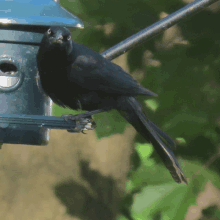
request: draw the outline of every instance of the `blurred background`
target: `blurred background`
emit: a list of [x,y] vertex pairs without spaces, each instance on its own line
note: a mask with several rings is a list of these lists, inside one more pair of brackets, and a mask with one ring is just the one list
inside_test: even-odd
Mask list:
[[[135,219],[142,220],[170,220],[215,220],[220,219],[220,109],[220,31],[218,27],[220,16],[220,3],[217,2],[198,14],[168,29],[162,34],[114,60],[119,65],[145,87],[158,94],[157,98],[138,97],[148,113],[148,117],[153,121],[175,140],[177,147],[176,154],[189,181],[188,185],[179,185],[175,183],[150,144],[146,143],[126,121],[115,111],[99,114],[94,116],[97,126],[96,131],[89,131],[85,134],[73,134],[66,131],[52,130],[49,144],[45,146],[32,146],[3,144],[0,154],[0,170],[1,174],[0,189],[0,219],[15,220],[62,220],[127,220]],[[72,39],[97,51],[101,52],[182,7],[191,1],[185,0],[156,0],[152,1],[142,0],[60,0],[61,5],[83,20],[85,27],[84,31],[72,29]],[[60,108],[54,105],[53,114],[57,116],[76,112]]]

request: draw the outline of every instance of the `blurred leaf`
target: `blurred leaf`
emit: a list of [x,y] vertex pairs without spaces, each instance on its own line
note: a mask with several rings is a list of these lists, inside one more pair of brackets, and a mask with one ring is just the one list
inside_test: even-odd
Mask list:
[[144,143],[146,144],[137,143],[136,144],[135,148],[138,153],[139,153],[141,160],[142,163],[146,166],[152,166],[154,165],[154,161],[148,157],[152,156],[151,155],[153,151],[153,147],[152,144]]
[[217,213],[218,207],[215,205],[213,205],[207,208],[202,210],[202,212],[203,216],[204,216],[209,219],[215,216],[216,211]]
[[216,218],[219,219],[220,219],[220,210],[218,210],[220,209],[216,210],[215,215]]
[[[189,136],[187,137],[197,134],[202,131],[202,126],[208,122],[207,117],[204,115],[200,113],[193,114],[191,113],[183,113],[185,112],[177,114],[172,118],[172,119],[166,122],[163,127],[166,130],[176,129],[180,132],[186,136]],[[187,130],[186,128],[187,126]]]
[[135,218],[139,217],[141,219],[146,219],[150,217],[150,214],[157,211],[157,208],[160,202],[159,201],[163,202],[163,203],[168,205],[171,202],[169,201],[162,201],[160,200],[165,200],[168,196],[174,190],[175,186],[172,184],[168,185],[163,185],[147,187],[146,188],[142,190],[142,192],[136,195],[135,198],[134,203],[132,207],[132,213]]
[[134,150],[131,155],[130,164],[130,171],[128,173],[127,178],[131,178],[130,177],[134,171],[136,171],[140,166],[142,162],[140,155],[136,150]]
[[116,220],[129,220],[125,217],[126,216],[121,215],[117,216]]
[[126,125],[127,123],[123,117],[115,110],[113,110],[113,111],[101,113],[93,116],[94,119],[96,123],[97,127],[95,130],[98,138],[101,138],[109,136],[114,134],[123,133]]
[[158,101],[154,99],[149,99],[145,101],[146,107],[153,111],[154,113],[156,111],[159,106]]
[[179,146],[180,145],[186,145],[186,140],[184,138],[178,137],[180,138],[176,138],[176,140]]
[[133,188],[143,187],[144,185],[149,184],[144,188],[142,189],[141,193],[135,195],[134,199],[134,203],[132,207],[132,213],[135,218],[137,217],[141,219],[147,219],[153,216],[156,212],[160,211],[162,215],[162,219],[172,219],[174,220],[183,219],[190,205],[196,205],[196,198],[198,194],[204,187],[206,183],[210,180],[216,187],[220,188],[220,178],[218,174],[208,169],[204,169],[202,165],[196,162],[185,161],[185,165],[184,170],[186,170],[186,175],[190,180],[188,185],[178,184],[174,182],[167,179],[167,183],[165,183],[164,178],[164,173],[169,171],[167,170],[162,171],[158,165],[154,165],[154,173],[152,173],[153,168],[148,166],[146,170],[140,168],[134,175],[132,180],[133,184]]

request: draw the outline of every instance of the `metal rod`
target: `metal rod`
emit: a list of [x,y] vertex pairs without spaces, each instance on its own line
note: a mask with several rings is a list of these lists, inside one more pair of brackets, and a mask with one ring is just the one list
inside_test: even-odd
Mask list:
[[4,40],[0,40],[0,43],[16,44],[27,45],[40,46],[41,43],[39,42],[24,42],[14,41]]
[[110,48],[100,54],[103,56],[107,59],[111,60],[117,57],[131,49],[137,46],[145,41],[150,39],[156,35],[157,35],[170,27],[188,17],[200,11],[205,7],[208,6],[217,1],[218,0],[197,0],[193,2],[188,4],[182,8],[171,14],[146,28],[131,36]]
[[76,121],[70,120],[66,121],[65,117],[45,116],[32,115],[16,114],[0,114],[0,129],[3,128],[7,128],[17,124],[22,125],[35,126],[47,128],[52,129],[70,129],[68,130],[75,129],[77,133],[78,132],[85,128],[88,128],[89,124],[89,122],[88,122],[82,118],[81,117],[81,121],[80,118]]

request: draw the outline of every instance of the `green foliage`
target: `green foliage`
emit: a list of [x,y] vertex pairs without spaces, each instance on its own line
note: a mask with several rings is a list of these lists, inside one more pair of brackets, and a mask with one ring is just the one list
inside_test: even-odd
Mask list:
[[172,219],[176,220],[183,219],[190,205],[196,205],[196,198],[199,192],[203,189],[205,184],[210,180],[216,187],[220,188],[220,179],[219,174],[208,169],[202,168],[203,167],[201,163],[196,161],[184,161],[183,166],[185,174],[190,180],[188,185],[174,183],[164,167],[153,162],[150,158],[152,151],[152,146],[148,145],[149,146],[138,144],[137,147],[141,157],[142,163],[138,170],[134,172],[131,179],[127,184],[127,192],[133,199],[133,203],[131,206],[131,212],[134,219],[151,219],[153,220],[156,213],[160,213],[162,217],[161,219]]
[[[143,86],[158,94],[158,97],[151,99],[144,97],[139,98],[147,112],[149,118],[176,140],[177,146],[176,154],[185,159],[181,162],[184,172],[189,179],[189,185],[179,185],[174,183],[169,173],[153,151],[152,146],[141,139],[139,135],[134,139],[138,143],[132,159],[133,163],[131,169],[127,186],[127,194],[122,204],[122,210],[130,210],[130,214],[135,220],[172,219],[183,219],[190,205],[195,205],[198,193],[202,191],[207,181],[211,181],[216,187],[220,188],[220,160],[218,156],[211,160],[218,151],[220,132],[220,79],[219,75],[220,63],[220,33],[217,25],[220,18],[220,13],[213,13],[206,10],[179,24],[184,40],[188,40],[188,44],[177,44],[170,48],[160,49],[156,46],[162,39],[161,35],[128,52],[128,61],[130,70],[142,69],[144,73],[141,82]],[[123,0],[119,1],[113,0],[68,0],[62,0],[61,4],[84,21],[85,25],[85,30],[75,30],[71,33],[73,39],[98,51],[108,48],[158,20],[161,12],[171,13],[183,6],[182,1],[174,0],[167,1],[163,0],[150,1],[146,0]],[[122,132],[127,124],[115,110],[111,112],[99,114],[94,116],[97,126],[96,133],[99,138]],[[152,59],[159,61],[161,65],[153,66],[146,66],[144,53],[147,49],[152,52]],[[56,106],[53,113],[57,115],[77,113],[69,110],[62,112]],[[108,33],[104,27],[113,23],[113,31]],[[129,218],[124,216],[118,216],[118,220],[124,220]],[[219,212],[215,210],[215,216],[219,216]]]
[[76,114],[80,113],[80,111],[72,110],[67,108],[63,108],[55,104],[53,104],[53,115],[55,116],[59,116],[67,114]]
[[93,118],[95,121],[97,126],[96,131],[97,137],[100,138],[108,136],[115,134],[122,134],[124,131],[125,127],[127,123],[123,117],[115,110],[107,113],[102,113],[98,115],[94,115]]
[[202,213],[205,218],[205,219],[209,219],[213,220],[211,219],[215,220],[220,219],[220,212],[217,206],[215,205],[213,205],[207,208],[202,210]]

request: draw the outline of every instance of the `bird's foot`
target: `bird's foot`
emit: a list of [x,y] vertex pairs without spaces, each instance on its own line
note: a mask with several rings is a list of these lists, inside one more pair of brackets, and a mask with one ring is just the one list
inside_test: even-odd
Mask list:
[[64,119],[67,121],[71,120],[72,121],[80,120],[81,119],[90,118],[91,120],[91,116],[89,115],[87,115],[84,113],[80,114],[74,115],[70,114],[68,115],[64,115],[60,116],[65,118]]
[[[104,109],[99,109],[86,112],[81,114],[75,115],[62,115],[66,121],[72,121],[76,122],[76,127],[67,131],[71,132],[82,132],[86,130],[91,130],[95,128],[96,127],[96,123],[93,121],[92,116],[94,114],[95,114],[108,111],[112,109],[111,108],[108,108]],[[83,124],[85,127],[82,128]]]
[[79,114],[75,115],[70,115],[72,114],[68,115],[62,115],[62,117],[65,117],[63,118],[70,120],[74,120],[72,121],[84,118],[91,118],[92,115],[95,114],[108,111],[109,110],[111,109],[97,109],[99,110],[94,110]]
[[92,130],[96,128],[96,124],[93,120],[91,116],[85,117],[73,117],[78,115],[62,115],[67,122],[70,121],[74,121],[76,124],[74,128],[66,130],[69,132],[75,133],[80,132],[81,132],[85,134],[84,132],[88,130]]

